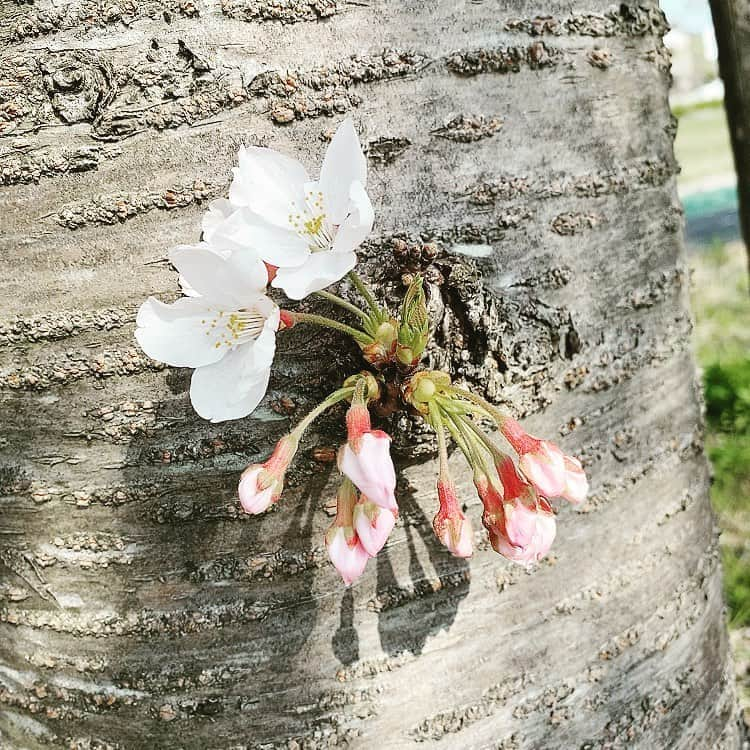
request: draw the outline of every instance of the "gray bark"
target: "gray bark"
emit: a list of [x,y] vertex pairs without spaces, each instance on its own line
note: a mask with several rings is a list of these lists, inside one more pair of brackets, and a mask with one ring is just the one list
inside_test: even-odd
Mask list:
[[736,170],[739,205],[739,215],[742,235],[747,247],[750,248],[750,87],[750,11],[747,3],[734,0],[711,0],[710,4],[719,53],[719,68],[725,91],[725,105]]
[[[0,389],[0,561],[0,744],[5,748],[483,748],[735,748],[740,743],[724,622],[716,532],[708,501],[699,394],[691,356],[680,208],[676,197],[664,19],[656,4],[558,3],[436,1],[250,0],[78,0],[59,7],[42,0],[33,4],[2,3],[0,75],[0,217]],[[436,243],[439,256],[426,270],[438,323],[429,361],[518,413],[532,431],[557,439],[567,452],[581,455],[594,485],[584,508],[562,507],[554,555],[531,574],[510,566],[484,543],[469,563],[450,557],[431,536],[435,468],[429,436],[406,418],[393,425],[400,454],[400,520],[390,543],[357,586],[347,592],[325,559],[323,540],[336,473],[326,450],[340,438],[338,411],[311,433],[278,510],[256,519],[238,513],[235,482],[246,462],[263,458],[290,423],[358,364],[352,352],[306,328],[285,335],[268,398],[255,416],[214,426],[196,417],[186,396],[190,373],[150,362],[132,342],[135,309],[148,294],[177,295],[177,279],[164,260],[167,247],[196,238],[204,201],[226,191],[238,143],[262,143],[300,155],[312,168],[342,113],[351,111],[368,149],[377,232],[362,254],[365,273],[394,300],[426,241]],[[469,477],[456,457],[457,478],[471,516],[480,515]]]

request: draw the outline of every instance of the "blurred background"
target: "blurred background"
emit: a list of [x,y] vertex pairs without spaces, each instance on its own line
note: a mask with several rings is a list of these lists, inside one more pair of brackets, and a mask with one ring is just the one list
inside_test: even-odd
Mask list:
[[671,97],[672,110],[679,121],[675,147],[681,170],[678,187],[685,212],[693,313],[695,318],[694,345],[702,376],[706,403],[708,436],[707,447],[714,471],[712,498],[720,523],[726,594],[739,688],[746,722],[750,719],[750,306],[747,252],[740,238],[735,173],[723,102],[723,87],[718,75],[717,50],[708,0],[661,0],[672,29],[665,40],[672,53],[673,87]]

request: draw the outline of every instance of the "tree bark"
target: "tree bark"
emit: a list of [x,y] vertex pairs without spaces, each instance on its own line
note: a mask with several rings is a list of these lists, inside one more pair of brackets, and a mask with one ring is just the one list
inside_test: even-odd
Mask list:
[[719,68],[725,91],[724,100],[736,169],[741,232],[746,245],[750,249],[750,83],[750,10],[746,4],[735,0],[711,0],[710,4],[719,53]]
[[[573,14],[563,2],[511,2],[288,0],[78,0],[62,5],[3,3],[0,73],[0,217],[1,486],[0,743],[4,748],[411,748],[735,748],[740,742],[723,614],[717,535],[709,505],[699,395],[691,353],[680,210],[676,197],[664,19],[656,3],[588,3]],[[243,465],[263,457],[293,421],[360,364],[340,342],[297,327],[284,336],[269,394],[256,415],[213,426],[194,415],[187,396],[189,373],[150,362],[133,344],[134,312],[148,294],[174,297],[179,287],[164,255],[176,243],[196,240],[205,200],[226,193],[239,143],[265,144],[298,155],[312,167],[344,112],[351,112],[367,147],[378,226],[362,255],[363,271],[394,301],[416,265],[426,271],[437,326],[428,361],[524,417],[531,431],[558,439],[566,452],[581,455],[594,485],[583,508],[562,507],[554,554],[530,574],[509,565],[484,543],[469,563],[449,556],[432,536],[435,461],[428,433],[405,417],[391,425],[400,455],[400,520],[389,544],[355,587],[347,591],[325,559],[323,540],[336,473],[324,450],[341,438],[339,411],[311,433],[278,510],[260,518],[241,515],[234,492]],[[477,520],[481,506],[455,456],[467,512]],[[420,248],[429,241],[439,250],[432,264]]]

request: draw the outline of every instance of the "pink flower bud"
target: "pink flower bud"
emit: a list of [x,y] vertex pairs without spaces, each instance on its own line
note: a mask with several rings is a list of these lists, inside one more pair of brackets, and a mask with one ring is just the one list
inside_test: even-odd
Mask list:
[[278,442],[272,454],[264,464],[255,464],[248,466],[242,474],[238,489],[240,504],[245,512],[251,514],[260,514],[269,508],[271,504],[277,502],[283,489],[285,473],[297,449],[297,441],[288,434]]
[[563,454],[555,445],[546,441],[539,441],[537,448],[520,456],[519,461],[519,467],[526,477],[544,497],[560,497],[565,487],[566,474]]
[[564,459],[566,474],[565,488],[561,496],[573,504],[578,504],[584,501],[587,495],[589,487],[586,475],[579,460],[573,457],[565,456]]
[[353,510],[353,523],[361,544],[371,557],[375,557],[385,544],[395,524],[396,516],[391,510],[383,509],[363,496]]
[[433,520],[433,528],[437,537],[446,548],[455,556],[465,558],[471,557],[473,550],[473,532],[470,522],[459,508],[455,493],[455,488],[452,482],[439,479],[437,485],[440,508]]
[[519,476],[512,459],[508,455],[497,459],[496,467],[503,486],[503,507],[504,523],[498,526],[501,532],[513,544],[519,546],[525,546],[530,543],[535,533],[537,520],[538,498],[534,487],[525,481]]
[[511,458],[506,456],[498,459],[496,465],[504,490],[502,521],[491,525],[486,524],[493,549],[512,561],[527,566],[541,559],[548,551],[554,539],[556,527],[554,514],[550,505],[545,499],[538,496],[533,486],[528,483],[519,475]]
[[361,576],[370,557],[367,551],[361,543],[357,533],[353,527],[353,513],[357,499],[356,489],[348,479],[344,479],[337,495],[337,508],[336,517],[326,534],[325,541],[330,559],[342,577],[347,586]]
[[396,512],[398,508],[395,498],[396,474],[390,454],[390,438],[385,432],[378,430],[368,430],[358,436],[356,440],[351,439],[341,447],[338,456],[338,465],[341,472],[345,474],[370,501],[383,508]]
[[353,529],[334,525],[330,527],[325,540],[328,553],[331,560],[347,586],[351,584],[362,575],[370,556],[360,542],[356,533]]
[[238,491],[241,506],[246,513],[251,514],[258,514],[267,510],[274,501],[274,487],[271,485],[264,487],[261,482],[261,476],[264,472],[263,466],[259,465],[252,466],[243,473],[239,484]]
[[561,496],[565,488],[566,482],[566,470],[563,453],[557,446],[548,441],[541,440],[526,433],[517,421],[507,418],[501,426],[501,432],[519,455],[519,467],[527,479],[535,486],[539,493],[546,497],[554,497]]
[[517,545],[512,543],[505,534],[498,530],[490,530],[490,541],[493,549],[511,561],[527,567],[543,558],[549,550],[554,540],[556,531],[556,523],[551,507],[544,499],[540,499],[540,506],[539,511],[536,515],[536,522],[534,534],[528,543],[524,545]]

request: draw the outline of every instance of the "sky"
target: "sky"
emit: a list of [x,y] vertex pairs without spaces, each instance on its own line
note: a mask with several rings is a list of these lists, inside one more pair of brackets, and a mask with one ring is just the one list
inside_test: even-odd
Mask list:
[[711,27],[712,22],[708,0],[661,0],[661,6],[667,17],[671,27],[685,32],[698,34]]

